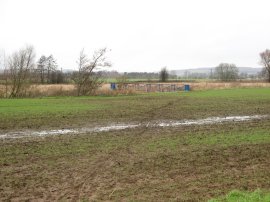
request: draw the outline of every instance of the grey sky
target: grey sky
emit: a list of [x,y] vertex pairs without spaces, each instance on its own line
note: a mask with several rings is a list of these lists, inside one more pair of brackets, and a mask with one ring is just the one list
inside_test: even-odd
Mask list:
[[109,55],[113,65],[112,69],[119,71],[158,71],[163,65],[171,69],[195,68],[209,66],[215,66],[222,62],[234,63],[238,66],[259,66],[259,53],[267,48],[270,48],[270,29],[269,25],[270,15],[269,9],[270,5],[270,0],[160,0],[60,0],[0,0],[0,49],[4,49],[7,54],[27,44],[34,45],[38,57],[42,54],[48,55],[53,54],[56,58],[60,67],[65,68],[76,68],[76,61],[81,49],[84,48],[89,56],[95,49],[106,47],[112,50]]

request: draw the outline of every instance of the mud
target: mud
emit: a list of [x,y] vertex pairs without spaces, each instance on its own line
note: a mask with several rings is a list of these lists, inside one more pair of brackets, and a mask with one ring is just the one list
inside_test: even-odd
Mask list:
[[263,119],[268,117],[268,115],[256,115],[252,116],[238,116],[220,117],[212,117],[204,119],[192,120],[176,121],[172,121],[166,122],[166,121],[156,124],[156,126],[165,127],[173,127],[185,125],[200,125],[211,124],[227,122],[240,122],[252,120],[257,119]]
[[139,127],[172,127],[193,125],[197,125],[216,124],[230,122],[243,122],[247,121],[265,119],[270,117],[269,115],[254,115],[252,116],[238,116],[216,117],[211,117],[203,119],[191,120],[179,120],[181,121],[173,120],[162,120],[145,123],[135,124],[112,124],[105,126],[84,128],[70,129],[49,130],[37,131],[30,131],[10,132],[2,134],[0,132],[0,139],[11,139],[15,138],[36,137],[41,137],[55,135],[75,134],[90,133],[95,133],[113,131],[128,129],[131,129]]

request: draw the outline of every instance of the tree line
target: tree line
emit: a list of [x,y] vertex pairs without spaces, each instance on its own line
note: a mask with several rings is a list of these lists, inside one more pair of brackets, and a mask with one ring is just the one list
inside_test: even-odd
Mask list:
[[[179,79],[214,79],[226,82],[227,81],[235,81],[238,79],[245,79],[249,78],[253,79],[255,78],[266,79],[269,83],[270,81],[270,50],[266,48],[266,50],[260,53],[260,60],[259,64],[263,67],[261,72],[256,75],[249,75],[245,73],[239,73],[239,69],[235,64],[231,63],[221,63],[216,67],[209,73],[195,73],[193,72],[191,73],[187,71],[183,73],[185,74]],[[166,68],[162,68],[160,72],[160,80],[163,81],[167,80],[169,72]]]
[[[90,57],[82,50],[79,55],[77,62],[77,70],[70,72],[63,72],[59,67],[53,55],[47,56],[43,55],[35,62],[35,51],[33,46],[27,46],[2,59],[2,63],[1,66],[4,66],[4,71],[0,72],[0,84],[4,84],[6,92],[6,97],[22,97],[28,87],[32,84],[48,84],[69,83],[73,83],[75,84],[78,96],[85,95],[92,95],[98,87],[105,81],[101,78],[112,76],[111,75],[117,76],[122,75],[115,71],[111,72],[105,71],[101,71],[101,68],[111,67],[111,64],[106,55],[109,49],[103,48],[96,51]],[[220,63],[208,77],[213,78],[223,81],[233,81],[240,78],[239,70],[235,64]],[[158,79],[163,82],[166,82],[169,78],[174,79],[178,78],[174,75],[170,74],[166,67],[164,67],[157,73],[138,72],[124,73],[124,77],[129,79],[131,78],[146,79]],[[260,75],[270,82],[270,50],[267,49],[260,53],[260,63],[263,67],[263,70]]]
[[42,55],[35,63],[35,51],[33,46],[27,46],[17,51],[2,60],[4,68],[0,75],[0,84],[4,84],[5,88],[5,97],[13,98],[16,97],[23,97],[30,85],[35,84],[55,84],[68,82],[68,83],[72,82],[76,85],[77,95],[91,95],[102,83],[101,79],[101,74],[97,70],[101,67],[106,67],[111,66],[106,57],[107,48],[100,49],[94,52],[91,58],[86,55],[82,49],[77,62],[78,66],[77,70],[70,73],[63,73],[62,70],[59,70],[56,60],[52,55],[46,56]]
[[[235,64],[224,63],[220,63],[215,69],[215,70],[213,77],[222,81],[233,81],[240,78],[246,76],[242,74],[239,74],[239,70]],[[258,76],[263,78],[270,82],[270,50],[266,49],[266,50],[260,53],[260,63],[262,66],[263,67],[262,72],[260,72]]]

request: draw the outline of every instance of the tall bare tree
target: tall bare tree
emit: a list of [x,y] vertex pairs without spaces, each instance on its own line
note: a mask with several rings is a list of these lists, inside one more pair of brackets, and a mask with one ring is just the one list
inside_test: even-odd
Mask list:
[[35,55],[34,48],[31,46],[26,46],[26,47],[18,51],[13,53],[8,59],[7,66],[7,76],[11,86],[10,93],[9,97],[17,97],[22,96],[23,92],[25,89],[26,84],[29,83],[30,75],[31,71],[34,67],[34,61]]
[[0,56],[0,84],[4,84],[5,88],[2,92],[0,89],[0,97],[7,97],[8,87],[7,73],[7,69],[6,60],[5,52],[4,50],[0,52],[1,53]]
[[5,58],[5,54],[4,50],[0,50],[0,73],[4,70]]
[[84,52],[84,50],[81,51],[80,54],[78,62],[78,72],[75,73],[74,78],[75,83],[77,88],[77,94],[78,96],[83,95],[89,95],[93,94],[98,87],[103,83],[101,79],[101,74],[100,74],[95,70],[97,70],[102,67],[107,67],[111,66],[110,62],[107,61],[106,53],[108,49],[104,48],[98,50],[93,53],[92,59],[88,59],[87,56]]
[[44,83],[47,69],[47,60],[46,56],[42,55],[38,61],[37,64],[37,71],[40,76],[40,81],[43,85]]
[[268,49],[264,50],[266,51],[260,53],[261,60],[260,62],[263,66],[263,72],[262,70],[263,75],[267,78],[268,82],[270,82],[270,50]]
[[51,77],[53,72],[56,72],[57,68],[57,63],[54,57],[52,56],[54,55],[50,55],[50,56],[46,58],[46,62],[47,76],[47,83],[52,83],[52,79]]

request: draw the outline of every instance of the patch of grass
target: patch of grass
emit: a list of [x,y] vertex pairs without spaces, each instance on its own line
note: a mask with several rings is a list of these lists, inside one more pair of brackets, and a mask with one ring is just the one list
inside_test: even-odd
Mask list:
[[245,131],[229,131],[218,133],[218,132],[214,134],[211,134],[193,135],[191,133],[189,139],[188,137],[186,142],[187,144],[196,145],[217,145],[228,146],[246,144],[247,144],[270,143],[270,134],[268,130],[264,130],[258,129],[257,130]]
[[157,119],[175,119],[173,120],[204,118],[211,116],[242,115],[261,114],[270,114],[270,88],[257,89],[240,89],[220,90],[198,91],[190,92],[156,93],[142,94],[130,96],[117,96],[113,97],[107,96],[83,97],[55,97],[36,99],[38,98],[28,99],[0,99],[0,129],[43,128],[53,128],[81,126],[85,125],[112,122],[134,122],[149,121]]
[[192,96],[196,97],[205,98],[205,97],[212,98],[223,98],[228,99],[235,98],[254,99],[259,99],[261,100],[270,99],[270,95],[269,93],[270,89],[268,88],[237,88],[235,89],[231,89],[215,90],[197,91],[196,90]]
[[169,138],[163,137],[163,138],[152,141],[146,144],[148,145],[146,146],[148,149],[148,150],[153,152],[159,149],[163,149],[174,150],[181,144],[181,139],[170,137]]
[[269,202],[270,200],[270,192],[264,192],[258,189],[253,192],[244,192],[236,190],[232,191],[227,195],[218,199],[214,199],[208,201],[210,202]]
[[270,136],[269,129],[262,129],[257,127],[255,128],[251,128],[247,131],[239,131],[236,127],[236,129],[227,130],[221,127],[221,130],[214,133],[212,131],[208,132],[197,131],[192,133],[188,132],[183,135],[181,132],[172,134],[168,134],[165,136],[153,138],[148,141],[144,142],[144,147],[148,150],[154,152],[158,150],[169,150],[173,151],[177,149],[181,149],[184,146],[194,146],[198,147],[207,146],[220,146],[227,147],[236,145],[249,144],[255,144],[266,143],[264,144],[270,143]]

